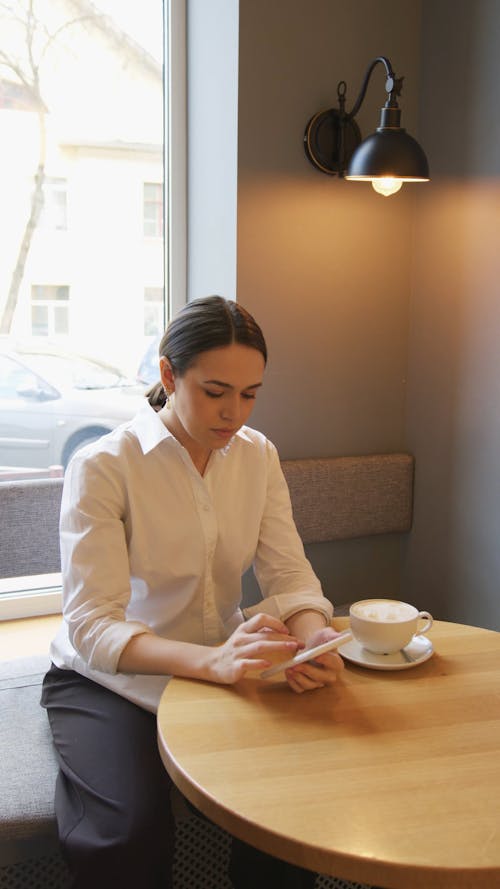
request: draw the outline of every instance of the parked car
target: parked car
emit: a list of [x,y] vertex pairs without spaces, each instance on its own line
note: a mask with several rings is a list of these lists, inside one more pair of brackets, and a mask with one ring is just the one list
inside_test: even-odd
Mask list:
[[8,341],[0,344],[0,466],[47,467],[58,464],[66,467],[73,454],[83,445],[95,440],[135,414],[144,401],[144,388],[128,379],[117,369],[95,360],[65,352],[56,348],[33,345],[12,347]]
[[146,384],[149,386],[159,381],[160,377],[159,368],[159,345],[161,340],[161,336],[156,336],[150,343],[139,365],[137,372],[137,380],[141,383]]

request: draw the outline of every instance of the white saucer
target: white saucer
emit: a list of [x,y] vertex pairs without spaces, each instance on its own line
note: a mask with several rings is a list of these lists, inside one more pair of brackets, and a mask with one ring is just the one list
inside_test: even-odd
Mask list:
[[339,647],[338,652],[341,656],[355,664],[372,669],[393,671],[411,668],[423,663],[431,657],[434,651],[432,643],[425,635],[415,635],[410,643],[403,650],[389,654],[378,654],[371,652],[364,648],[354,639],[350,640]]

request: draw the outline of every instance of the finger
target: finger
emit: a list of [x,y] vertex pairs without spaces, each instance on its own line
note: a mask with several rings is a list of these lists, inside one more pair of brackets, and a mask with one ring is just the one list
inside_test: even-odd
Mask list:
[[263,658],[254,658],[256,659],[249,658],[238,661],[238,671],[241,671],[241,675],[243,675],[249,671],[261,671],[267,668],[271,665],[271,661],[267,660]]
[[245,631],[241,633],[236,632],[232,638],[234,646],[240,648],[255,644],[265,645],[270,644],[282,646],[285,645],[294,650],[302,649],[305,644],[294,636],[269,630],[260,630],[252,633]]
[[320,656],[314,659],[317,665],[318,664],[322,666],[320,667],[326,671],[338,674],[342,672],[345,666],[342,657],[336,653],[331,652]]
[[326,672],[323,668],[311,661],[292,668],[291,669],[296,678],[300,681],[300,677],[305,677],[314,682],[324,682],[324,679]]
[[295,655],[298,648],[298,643],[293,640],[276,640],[274,641],[261,638],[257,638],[239,646],[240,657],[251,657],[251,658],[276,656],[286,660]]
[[293,669],[299,672],[299,671],[311,681],[320,683],[324,685],[330,685],[335,683],[339,674],[339,670],[333,668],[329,665],[320,664],[315,661],[311,661]]
[[321,629],[316,631],[308,640],[308,647],[313,647],[334,639],[342,634],[338,632],[331,627],[325,627]]
[[306,691],[310,691],[324,686],[324,682],[314,680],[304,673],[293,670],[289,670],[285,674],[288,682],[291,688],[298,693],[302,693]]
[[289,686],[294,692],[298,694],[303,694],[304,690],[298,681],[297,681],[292,673],[285,673],[287,681]]
[[344,667],[343,659],[335,654],[327,653],[327,654],[319,656],[310,661],[305,662],[292,668],[297,673],[301,673],[307,676],[314,681],[331,684],[336,681],[337,677]]
[[258,673],[270,666],[271,662],[264,659],[243,659],[235,662],[231,670],[227,672],[224,680],[221,681],[226,684],[231,684],[240,680],[250,673]]
[[293,641],[298,647],[303,648],[305,647],[305,643],[293,635],[281,633],[265,628],[253,634],[246,634],[246,638],[251,638],[255,641],[260,640],[288,642]]
[[266,628],[270,629],[282,634],[289,635],[289,628],[280,620],[273,616],[263,612],[259,612],[241,625],[240,626],[247,632],[254,632]]

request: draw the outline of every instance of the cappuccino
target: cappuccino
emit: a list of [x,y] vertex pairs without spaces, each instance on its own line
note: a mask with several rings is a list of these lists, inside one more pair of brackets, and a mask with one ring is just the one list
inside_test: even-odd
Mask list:
[[[350,623],[353,636],[364,648],[376,653],[387,654],[400,650],[408,645],[416,633],[425,633],[431,628],[433,620],[428,611],[419,611],[413,605],[396,600],[384,599],[367,599],[354,603],[350,608]],[[424,620],[423,626],[418,625]]]
[[412,618],[414,614],[414,608],[402,602],[390,600],[378,600],[374,599],[354,604],[351,613],[368,620],[383,622],[404,621]]

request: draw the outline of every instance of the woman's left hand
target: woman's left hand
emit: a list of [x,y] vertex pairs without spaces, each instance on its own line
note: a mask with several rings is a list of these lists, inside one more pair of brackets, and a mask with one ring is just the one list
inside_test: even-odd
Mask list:
[[[298,694],[323,687],[333,685],[336,681],[344,666],[342,658],[335,651],[331,651],[317,657],[312,661],[308,661],[286,670],[285,675],[291,689]],[[308,638],[306,648],[311,648],[337,637],[340,634],[330,627],[325,627],[316,631]]]

